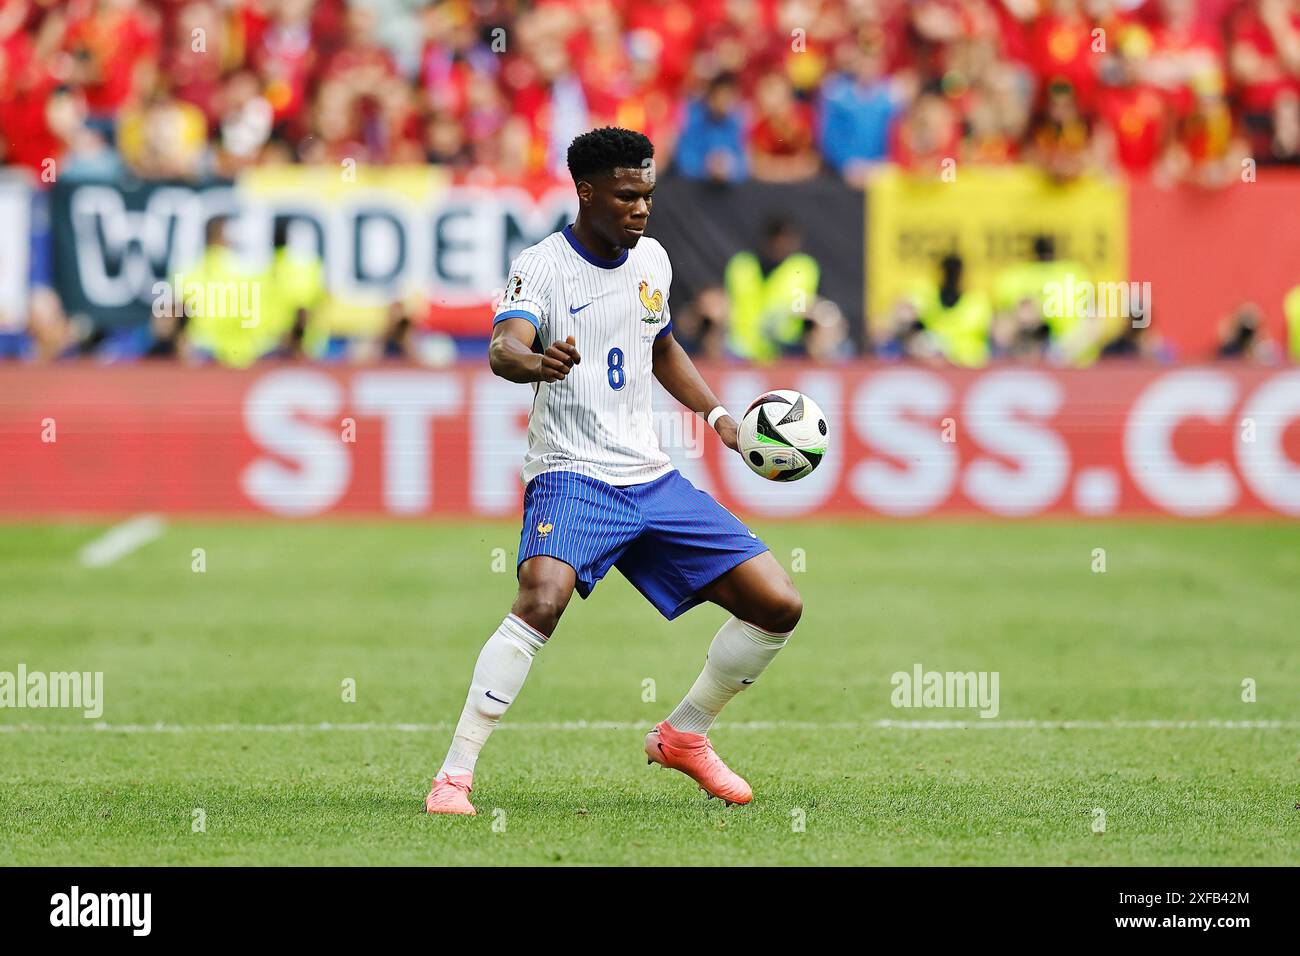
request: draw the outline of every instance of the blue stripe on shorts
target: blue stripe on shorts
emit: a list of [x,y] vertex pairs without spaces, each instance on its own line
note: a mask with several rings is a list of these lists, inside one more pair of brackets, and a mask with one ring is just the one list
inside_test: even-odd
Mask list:
[[736,566],[769,548],[729,511],[674,470],[652,482],[622,487],[572,472],[548,472],[534,478],[526,487],[518,565],[536,555],[547,555],[568,563],[576,571],[578,593],[585,599],[611,567],[616,567],[669,621],[702,602],[696,592]]

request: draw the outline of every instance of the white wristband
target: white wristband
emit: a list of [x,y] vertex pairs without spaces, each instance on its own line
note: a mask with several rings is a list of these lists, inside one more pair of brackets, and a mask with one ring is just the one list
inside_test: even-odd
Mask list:
[[722,416],[731,414],[722,405],[718,405],[708,414],[707,419],[708,426],[712,429],[716,427],[716,423]]

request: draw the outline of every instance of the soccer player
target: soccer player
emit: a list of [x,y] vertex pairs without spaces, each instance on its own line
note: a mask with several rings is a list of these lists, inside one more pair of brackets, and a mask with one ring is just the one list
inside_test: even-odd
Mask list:
[[669,620],[707,600],[732,614],[713,637],[702,672],[679,705],[644,740],[648,760],[688,774],[709,796],[744,805],[752,799],[751,787],[716,755],[706,734],[724,705],[758,678],[788,640],[802,613],[802,601],[788,575],[763,543],[736,517],[674,470],[652,430],[652,375],[676,400],[703,417],[730,449],[737,450],[737,427],[672,334],[668,298],[673,269],[660,242],[644,236],[655,187],[653,145],[643,134],[607,127],[577,136],[566,156],[580,203],[575,222],[518,254],[495,318],[489,360],[495,375],[535,387],[522,478],[526,485],[515,603],[477,658],[467,698],[448,752],[424,805],[429,813],[475,814],[470,798],[476,761],[484,744],[522,689],[533,659],[551,637],[575,589],[584,599],[614,566]]

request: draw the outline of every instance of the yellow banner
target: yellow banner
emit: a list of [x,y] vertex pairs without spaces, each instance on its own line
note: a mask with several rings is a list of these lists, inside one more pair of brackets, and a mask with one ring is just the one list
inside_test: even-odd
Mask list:
[[894,168],[882,171],[866,190],[866,238],[865,301],[873,328],[884,319],[893,303],[919,283],[936,281],[939,259],[954,251],[964,259],[966,286],[994,295],[996,278],[1005,267],[1033,260],[1035,238],[1046,233],[1055,239],[1056,259],[1082,263],[1093,283],[1127,280],[1128,260],[1127,195],[1122,183],[1092,176],[1059,185],[1031,166],[977,168],[954,167],[951,182],[936,177],[917,178]]
[[361,195],[372,193],[398,196],[405,200],[428,202],[448,187],[451,181],[450,173],[438,166],[403,166],[381,167],[362,165],[346,160],[337,165],[305,166],[296,165],[252,167],[239,175],[238,187],[254,195],[271,196],[282,199],[328,200],[333,202],[354,201]]

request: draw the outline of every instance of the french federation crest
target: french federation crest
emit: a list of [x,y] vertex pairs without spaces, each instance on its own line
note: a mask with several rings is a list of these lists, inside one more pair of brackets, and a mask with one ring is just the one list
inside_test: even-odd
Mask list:
[[659,332],[658,326],[662,323],[665,305],[663,292],[657,288],[650,294],[648,281],[641,280],[639,284],[639,299],[640,303],[646,311],[640,320],[643,324],[643,338],[651,338]]

